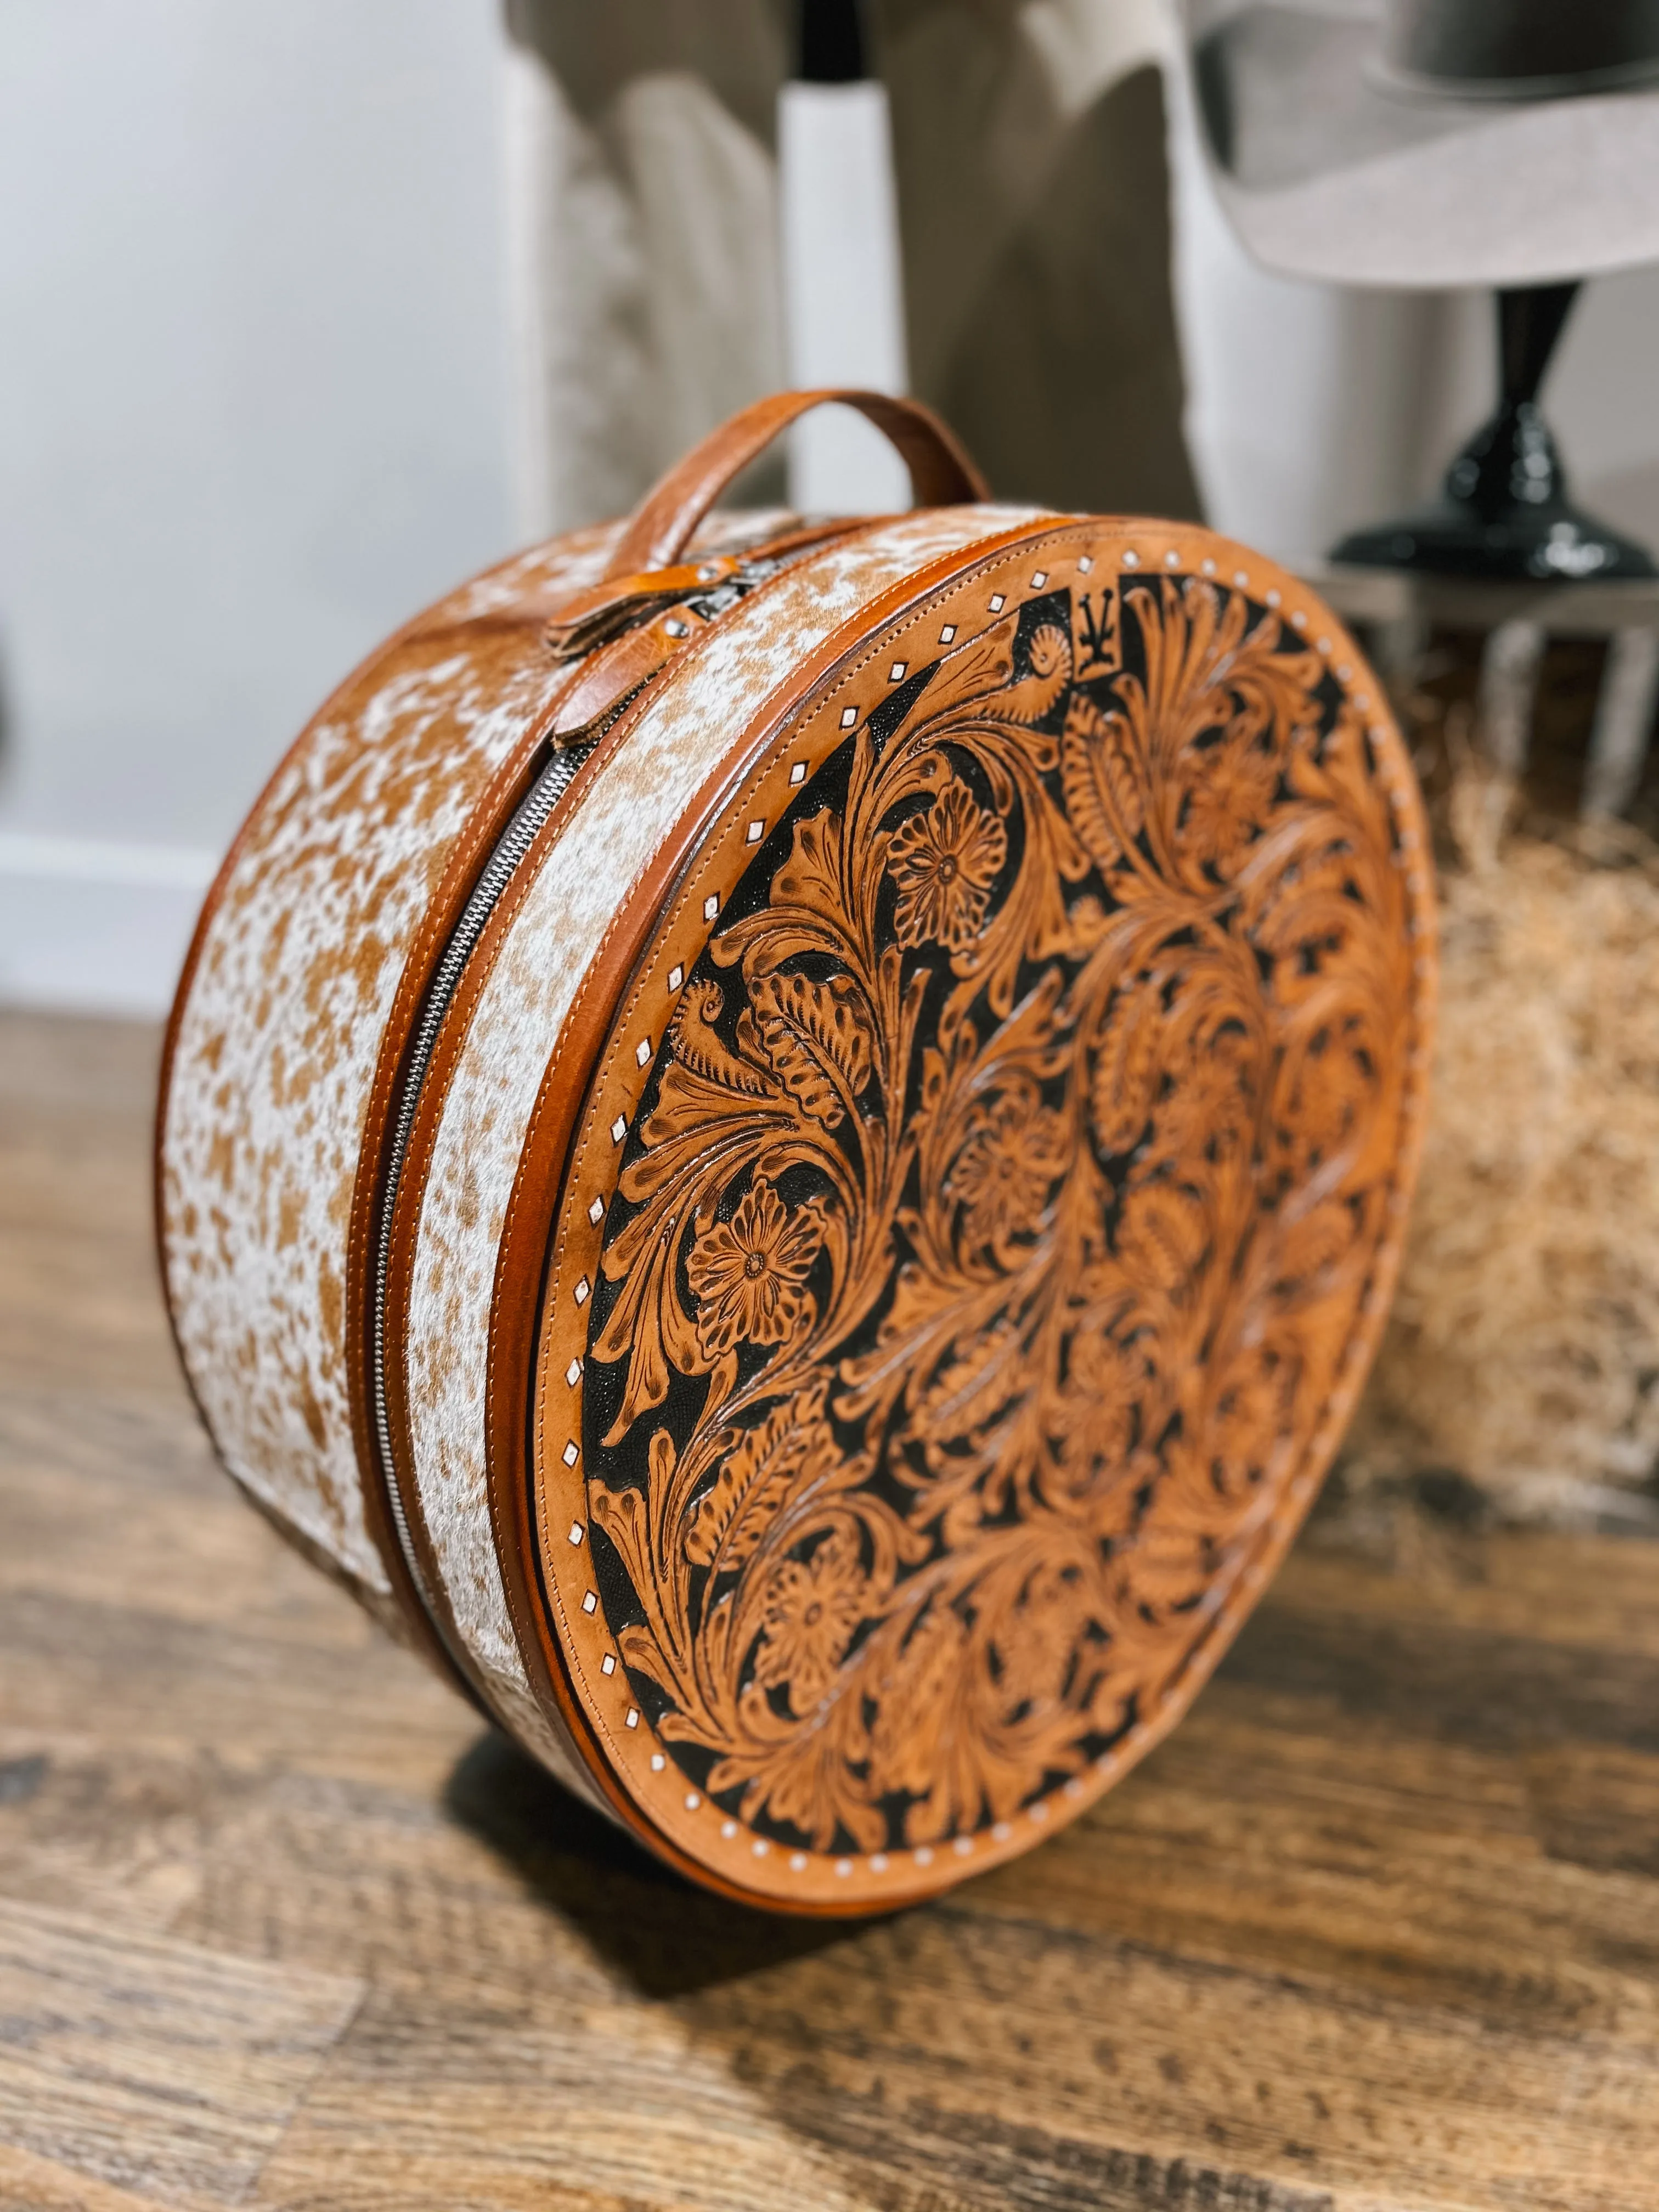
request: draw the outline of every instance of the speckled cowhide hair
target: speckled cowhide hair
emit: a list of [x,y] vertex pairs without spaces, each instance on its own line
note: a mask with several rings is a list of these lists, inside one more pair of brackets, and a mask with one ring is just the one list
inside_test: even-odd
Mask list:
[[[157,1227],[180,1357],[225,1467],[275,1521],[562,1781],[696,1880],[760,1905],[819,1914],[902,1905],[1028,1848],[1096,1798],[1176,1720],[1228,1644],[1305,1512],[1362,1382],[1389,1302],[1422,1127],[1434,965],[1427,848],[1414,780],[1380,690],[1342,627],[1294,576],[1199,527],[998,507],[938,420],[910,403],[848,393],[782,395],[744,412],[694,452],[626,523],[564,535],[484,574],[412,621],[340,686],[281,763],[227,857],[198,927],[169,1030],[158,1131]],[[826,397],[862,407],[910,462],[917,509],[860,521],[714,511],[720,488],[794,416]]]

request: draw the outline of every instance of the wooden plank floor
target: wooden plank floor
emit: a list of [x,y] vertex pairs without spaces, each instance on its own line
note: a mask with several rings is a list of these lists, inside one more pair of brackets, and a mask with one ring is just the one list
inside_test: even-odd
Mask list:
[[1659,2208],[1659,1547],[1602,1538],[1478,1538],[1425,1522],[1397,1528],[1391,1565],[1311,1533],[1188,1721],[1104,1806],[1036,1854],[902,1918],[826,1928],[765,1920],[685,1888],[561,1795],[286,1550],[216,1472],[177,1380],[149,1268],[145,1176],[151,1032],[13,1017],[0,1020],[0,2204],[66,2212],[236,2205],[385,2212],[675,2207],[1267,2212]]

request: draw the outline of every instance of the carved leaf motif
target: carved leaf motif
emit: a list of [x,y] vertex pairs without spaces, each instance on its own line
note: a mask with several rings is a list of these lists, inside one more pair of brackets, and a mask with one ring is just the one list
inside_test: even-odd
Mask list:
[[821,1415],[824,1386],[821,1383],[779,1405],[757,1428],[735,1432],[714,1486],[699,1498],[686,1521],[684,1540],[686,1557],[695,1565],[734,1570],[746,1564],[799,1477],[814,1469],[826,1452],[835,1459],[835,1442]]
[[795,824],[792,852],[774,880],[773,904],[781,907],[796,906],[819,911],[835,911],[842,901],[841,865],[842,829],[835,816],[826,811]]
[[1117,1249],[1131,1279],[1168,1296],[1176,1296],[1193,1284],[1201,1261],[1208,1234],[1202,1210],[1192,1194],[1173,1184],[1152,1184],[1133,1190],[1126,1200]]
[[860,990],[847,977],[837,976],[823,984],[804,975],[770,974],[757,975],[750,985],[752,1025],[757,1050],[809,1116],[832,1129],[844,1119],[841,1092],[855,1100],[866,1087],[872,1073],[873,1025]]
[[925,1794],[937,1781],[937,1748],[947,1728],[946,1710],[961,1692],[969,1638],[965,1623],[953,1609],[935,1607],[924,1617],[903,1645],[893,1652],[875,1686],[879,1707],[872,1741],[873,1771],[884,1790]]
[[741,1096],[762,1097],[771,1088],[764,1066],[732,1053],[713,1026],[723,1009],[723,995],[719,987],[707,981],[693,981],[676,1010],[671,1029],[675,1066]]
[[1160,1079],[1158,1009],[1154,994],[1144,988],[1124,992],[1116,1003],[1100,1042],[1091,1090],[1091,1114],[1100,1150],[1107,1157],[1127,1150],[1140,1136],[1152,1114]]
[[1127,842],[1138,835],[1144,819],[1140,793],[1130,759],[1128,728],[1121,717],[1104,714],[1087,694],[1078,692],[1071,699],[1060,741],[1062,784],[1072,826],[1098,866],[1109,872],[1123,859]]

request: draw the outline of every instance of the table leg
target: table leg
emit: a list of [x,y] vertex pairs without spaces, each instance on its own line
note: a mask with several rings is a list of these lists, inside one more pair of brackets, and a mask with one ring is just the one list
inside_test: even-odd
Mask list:
[[1393,690],[1403,690],[1413,681],[1427,647],[1430,628],[1423,616],[1415,611],[1376,622],[1370,626],[1370,656],[1384,684]]
[[1615,632],[1610,639],[1591,732],[1582,807],[1585,817],[1618,816],[1629,805],[1638,783],[1659,700],[1659,629],[1631,627]]
[[1492,764],[1510,775],[1518,776],[1526,767],[1538,678],[1545,640],[1543,628],[1534,622],[1517,618],[1501,623],[1489,633],[1484,647],[1479,683],[1477,719],[1479,742]]

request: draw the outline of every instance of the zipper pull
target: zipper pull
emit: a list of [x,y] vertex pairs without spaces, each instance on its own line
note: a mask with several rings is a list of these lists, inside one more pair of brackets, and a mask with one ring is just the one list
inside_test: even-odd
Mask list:
[[[737,573],[741,563],[735,556],[711,556],[697,562],[605,580],[573,595],[550,622],[544,634],[547,645],[558,659],[572,659],[590,652],[620,634],[633,629],[653,608],[720,586]],[[684,619],[686,610],[680,605],[672,613]]]
[[629,698],[708,626],[708,618],[684,600],[587,653],[556,704],[548,732],[548,741],[557,750],[586,742]]

